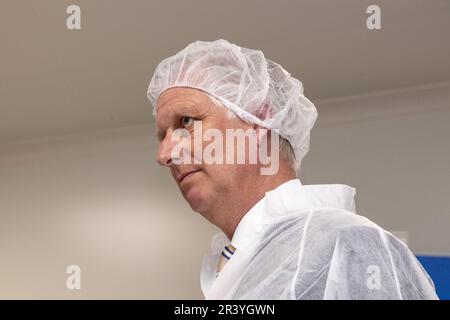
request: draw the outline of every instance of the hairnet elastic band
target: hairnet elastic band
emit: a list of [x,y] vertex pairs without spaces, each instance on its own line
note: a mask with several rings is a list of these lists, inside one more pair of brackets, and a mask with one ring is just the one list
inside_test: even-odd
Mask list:
[[[158,96],[155,100],[156,101],[162,93],[171,88],[181,87],[188,88],[196,89],[206,93],[212,96],[217,99],[223,103],[225,107],[234,113],[240,118],[245,121],[251,123],[256,124],[267,129],[274,131],[279,135],[279,129],[273,127],[269,124],[265,122],[253,115],[229,101],[225,99],[215,95],[212,93],[207,91],[202,88],[190,85],[183,85],[173,85],[164,89]],[[154,115],[156,115],[156,105],[155,110]]]

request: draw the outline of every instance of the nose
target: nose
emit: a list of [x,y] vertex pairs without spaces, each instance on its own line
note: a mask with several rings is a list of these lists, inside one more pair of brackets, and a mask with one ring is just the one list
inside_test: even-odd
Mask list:
[[156,161],[161,165],[164,166],[169,167],[173,165],[172,156],[171,152],[172,154],[173,143],[170,138],[167,137],[170,135],[166,135],[166,136],[160,143]]

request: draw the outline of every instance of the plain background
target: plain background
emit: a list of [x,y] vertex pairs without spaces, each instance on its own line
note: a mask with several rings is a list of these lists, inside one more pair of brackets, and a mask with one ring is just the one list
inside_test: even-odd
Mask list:
[[[0,298],[143,298],[201,298],[199,275],[202,256],[209,248],[210,236],[218,230],[191,210],[180,194],[168,171],[155,164],[157,144],[151,106],[145,97],[149,80],[158,62],[196,40],[212,40],[223,38],[243,46],[263,50],[266,56],[280,63],[304,84],[306,94],[315,104],[320,114],[312,133],[310,153],[305,158],[300,178],[303,184],[344,183],[357,188],[356,210],[388,230],[407,232],[409,246],[416,253],[450,255],[450,141],[450,44],[447,39],[450,28],[450,2],[441,1],[331,1],[77,1],[82,13],[82,29],[69,31],[65,26],[66,10],[71,1],[6,1],[0,4]],[[381,5],[382,30],[371,31],[366,28],[366,9],[369,4]],[[67,290],[65,267],[79,264],[82,272],[82,290]]]

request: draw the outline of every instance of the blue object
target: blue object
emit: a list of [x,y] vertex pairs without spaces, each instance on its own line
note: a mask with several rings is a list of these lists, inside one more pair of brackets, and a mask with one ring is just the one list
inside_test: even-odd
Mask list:
[[432,279],[435,285],[437,294],[441,300],[450,300],[450,257],[440,256],[431,256],[421,255],[416,257],[425,269]]

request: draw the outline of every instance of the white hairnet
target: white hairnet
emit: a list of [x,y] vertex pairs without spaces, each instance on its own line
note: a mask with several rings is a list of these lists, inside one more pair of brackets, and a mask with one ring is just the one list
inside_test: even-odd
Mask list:
[[293,77],[278,64],[265,58],[262,51],[243,48],[222,39],[213,42],[195,41],[176,54],[163,60],[157,67],[150,83],[147,94],[154,108],[152,113],[156,116],[156,103],[159,96],[164,90],[174,87],[186,87],[198,89],[206,92],[218,99],[227,108],[233,112],[241,119],[247,122],[256,124],[268,129],[273,130],[290,142],[295,154],[297,170],[299,169],[303,158],[309,149],[310,132],[317,117],[317,111],[313,103],[304,96],[302,83]]

